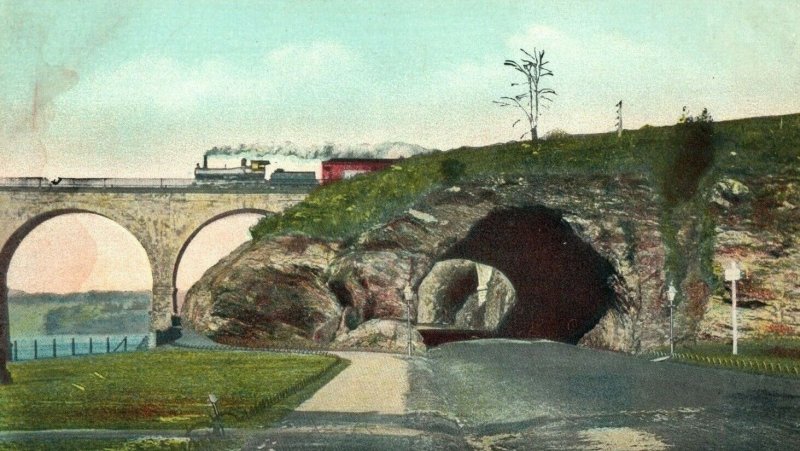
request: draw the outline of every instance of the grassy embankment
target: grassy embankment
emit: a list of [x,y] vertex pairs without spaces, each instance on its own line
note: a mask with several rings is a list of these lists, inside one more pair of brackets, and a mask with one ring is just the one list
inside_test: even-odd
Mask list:
[[[352,238],[372,226],[405,210],[423,195],[438,186],[459,181],[482,180],[494,177],[533,177],[550,173],[581,174],[637,174],[647,177],[656,187],[675,148],[675,127],[645,127],[638,130],[626,130],[620,140],[612,133],[573,136],[561,135],[532,145],[528,142],[514,142],[477,148],[463,148],[409,158],[399,162],[389,170],[365,175],[319,188],[310,194],[305,201],[279,215],[266,217],[251,230],[254,238],[290,233],[302,233],[310,236],[339,239]],[[745,119],[715,123],[714,146],[715,160],[709,173],[712,177],[760,174],[780,174],[797,167],[800,144],[800,114],[782,116]],[[441,168],[447,160],[456,162],[464,168],[447,181]]]
[[[772,337],[765,337],[757,339],[740,340],[738,344],[738,352],[736,356],[732,355],[732,347],[731,343],[705,342],[677,345],[675,349],[675,360],[680,362],[708,366],[717,366],[752,373],[800,378],[800,338]],[[648,358],[657,357],[664,357],[669,355],[669,348],[660,348],[657,352],[647,354]]]
[[10,363],[9,368],[14,379],[13,385],[0,386],[0,430],[30,430],[86,428],[109,429],[153,429],[188,430],[210,427],[208,397],[211,392],[218,397],[226,427],[262,427],[276,420],[292,409],[346,366],[345,362],[335,357],[315,355],[303,356],[248,352],[161,350],[155,351]]

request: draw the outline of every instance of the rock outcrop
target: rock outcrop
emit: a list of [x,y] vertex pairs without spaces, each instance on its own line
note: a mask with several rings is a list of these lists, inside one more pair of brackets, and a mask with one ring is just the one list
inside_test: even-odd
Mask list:
[[[588,176],[579,178],[549,176],[530,180],[500,178],[432,191],[406,212],[361,234],[348,245],[299,237],[280,237],[245,245],[207,272],[188,295],[184,316],[191,326],[221,341],[253,345],[269,344],[403,350],[408,345],[407,315],[413,325],[473,330],[497,336],[553,339],[633,353],[668,343],[669,313],[666,298],[666,256],[661,211],[655,192],[643,178]],[[740,314],[743,336],[774,333],[800,334],[800,308],[795,301],[800,293],[800,251],[796,240],[800,229],[800,200],[796,180],[772,178],[751,180],[725,179],[707,193],[709,212],[704,224],[717,224],[710,239],[714,274],[688,276],[681,284],[675,322],[678,340],[723,339],[729,334],[730,297],[721,278],[722,267],[735,257],[747,271],[740,287]],[[410,331],[415,349],[423,349],[418,332]],[[678,232],[692,246],[690,230]]]
[[[710,210],[716,224],[713,254],[713,269],[719,285],[707,296],[697,328],[697,338],[730,341],[731,333],[731,298],[730,283],[723,283],[723,270],[734,260],[743,270],[743,279],[738,282],[738,313],[739,333],[742,339],[767,336],[800,336],[800,232],[800,191],[797,178],[768,176],[739,180],[727,179],[717,184],[711,198],[711,203],[720,208]],[[723,198],[727,203],[716,202],[719,197]]]
[[[653,236],[655,213],[646,203],[632,209],[631,205],[639,196],[653,196],[643,183],[600,177],[588,179],[567,194],[564,189],[571,181],[555,177],[535,181],[499,179],[433,191],[405,213],[364,233],[348,246],[297,237],[281,237],[246,245],[211,269],[187,296],[184,318],[192,327],[224,342],[257,345],[271,343],[332,346],[369,344],[364,331],[390,337],[385,323],[371,321],[404,321],[410,312],[412,324],[425,323],[492,333],[501,336],[557,338],[575,341],[595,326],[608,309],[639,308],[614,302],[615,292],[608,283],[612,275],[625,283],[619,283],[622,298],[637,290],[648,294],[660,287],[648,279],[640,285],[629,259],[634,239]],[[579,282],[567,284],[548,278],[561,259],[569,266],[558,276],[579,275]],[[483,250],[474,246],[485,231],[499,236],[499,241]],[[624,349],[632,349],[634,340],[605,340],[600,343],[616,343]],[[449,259],[470,260],[442,273]],[[570,312],[562,323],[556,312]],[[659,255],[652,256],[658,274]],[[377,340],[393,343],[394,337]],[[499,228],[492,233],[486,226]]]
[[250,345],[279,345],[312,346],[329,342],[334,338],[340,322],[342,307],[326,285],[322,275],[338,249],[337,245],[303,237],[284,237],[267,242],[245,244],[207,271],[201,280],[189,290],[182,315],[192,328],[224,343]]
[[[424,255],[398,251],[366,251],[362,252],[350,252],[334,260],[328,269],[328,286],[338,297],[344,306],[352,307],[352,311],[357,315],[359,323],[374,319],[392,319],[403,320],[407,318],[407,307],[411,298],[406,299],[406,294],[411,287],[423,274],[422,270],[428,265],[428,260]],[[416,317],[416,304],[411,309],[411,317]]]
[[356,348],[398,352],[407,352],[410,346],[412,354],[424,351],[426,347],[420,334],[414,327],[409,328],[405,322],[393,320],[373,319],[359,325],[356,329],[337,336],[331,347],[347,349]]

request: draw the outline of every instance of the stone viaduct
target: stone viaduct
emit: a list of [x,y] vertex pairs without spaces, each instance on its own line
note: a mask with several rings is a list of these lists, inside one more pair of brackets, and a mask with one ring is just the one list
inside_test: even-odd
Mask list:
[[274,191],[268,187],[224,188],[207,186],[193,186],[190,179],[179,183],[166,183],[162,180],[138,181],[134,179],[102,179],[97,183],[75,183],[92,179],[72,179],[54,186],[48,180],[30,179],[18,179],[13,183],[0,183],[0,308],[0,373],[5,373],[4,362],[8,360],[9,327],[7,273],[12,258],[17,248],[28,233],[45,221],[60,215],[74,213],[88,213],[100,215],[115,222],[130,232],[141,244],[149,259],[153,280],[150,331],[152,345],[155,333],[169,329],[175,312],[176,276],[181,257],[191,239],[206,225],[224,217],[240,213],[260,213],[266,215],[279,212],[303,200],[307,190]]

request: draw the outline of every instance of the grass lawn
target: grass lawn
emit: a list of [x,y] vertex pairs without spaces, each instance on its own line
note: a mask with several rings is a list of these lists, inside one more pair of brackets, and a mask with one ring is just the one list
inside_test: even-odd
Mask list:
[[153,351],[9,363],[14,383],[0,388],[0,430],[31,430],[93,428],[114,429],[162,429],[185,430],[210,427],[208,393],[216,394],[226,427],[254,427],[267,425],[292,409],[347,365],[336,357],[312,355],[308,356],[245,352],[160,349]]
[[[675,346],[676,360],[689,363],[713,366],[720,366],[758,374],[780,375],[794,377],[800,377],[800,338],[779,338],[769,338],[742,340],[738,341],[738,352],[736,356],[732,355],[732,343],[710,342],[701,342],[690,344],[683,344]],[[658,350],[661,354],[669,354],[669,347],[663,347]]]

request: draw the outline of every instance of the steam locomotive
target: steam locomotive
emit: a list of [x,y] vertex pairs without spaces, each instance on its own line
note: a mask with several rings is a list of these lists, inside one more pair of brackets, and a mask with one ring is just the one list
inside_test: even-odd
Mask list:
[[394,159],[375,159],[335,158],[321,162],[322,180],[318,180],[314,171],[288,171],[281,169],[276,169],[271,175],[268,181],[265,177],[266,173],[266,166],[270,164],[269,160],[249,160],[242,158],[240,167],[230,168],[208,168],[207,156],[204,156],[203,167],[198,163],[194,171],[195,183],[205,185],[233,185],[244,184],[248,185],[261,184],[268,184],[274,186],[288,186],[311,187],[353,177],[360,174],[381,170],[398,161]]
[[271,163],[267,160],[251,160],[249,164],[247,158],[242,158],[240,167],[230,168],[208,168],[207,156],[204,156],[203,167],[198,163],[195,169],[194,174],[196,183],[201,184],[217,184],[240,183],[265,183],[266,166]]

